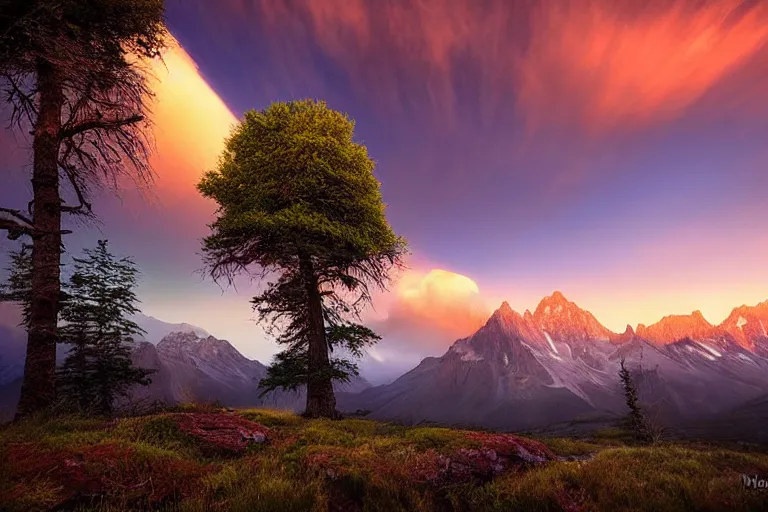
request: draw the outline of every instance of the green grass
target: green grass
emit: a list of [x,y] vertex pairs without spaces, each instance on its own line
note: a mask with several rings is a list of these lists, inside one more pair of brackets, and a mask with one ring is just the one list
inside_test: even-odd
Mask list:
[[[602,430],[587,438],[540,438],[557,456],[590,456],[583,460],[555,462],[503,474],[488,482],[440,485],[426,483],[413,475],[439,453],[449,456],[462,448],[479,448],[479,441],[468,439],[462,431],[436,427],[407,427],[361,419],[307,420],[286,411],[244,410],[237,413],[270,428],[270,443],[253,447],[237,458],[206,458],[196,439],[186,434],[165,414],[108,421],[70,416],[57,418],[41,417],[0,429],[0,510],[17,511],[47,510],[57,506],[65,510],[255,511],[493,511],[527,510],[538,511],[685,511],[768,510],[768,492],[743,490],[740,473],[768,475],[768,454],[763,447],[729,447],[696,443],[669,442],[647,447],[634,445],[624,430]],[[214,406],[203,409],[179,408],[183,412],[216,412]]]

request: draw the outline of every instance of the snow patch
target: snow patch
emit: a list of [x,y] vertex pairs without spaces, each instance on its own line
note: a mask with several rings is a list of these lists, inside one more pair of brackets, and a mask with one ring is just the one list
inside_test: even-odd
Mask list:
[[549,314],[551,310],[550,306],[546,306],[544,310],[544,314]]
[[739,358],[754,364],[756,362],[746,355],[742,353],[738,353],[738,356]]
[[685,347],[691,352],[697,354],[711,361],[715,361],[715,357],[714,357],[706,352],[697,349],[689,345],[689,346]]
[[700,342],[696,341],[696,343],[707,351],[712,355],[716,357],[722,357],[722,354],[710,346]]
[[558,305],[555,310],[555,312],[559,314],[562,310],[564,308],[560,305]]
[[[483,357],[477,354],[471,347],[467,346],[463,343],[457,343],[452,346],[450,350],[451,350],[461,355],[460,358],[463,361],[479,361],[483,360]],[[466,340],[461,340],[463,342]]]
[[482,361],[483,357],[470,350],[470,351],[463,352],[461,356],[461,360],[466,362],[475,361]]
[[745,325],[747,324],[747,320],[744,317],[740,316],[739,317],[737,321],[736,326],[741,329]]
[[559,353],[553,342],[553,341],[549,333],[545,331],[543,331],[543,333],[548,342],[549,345],[554,353],[557,354]]
[[509,365],[509,359],[507,354],[504,354],[503,359],[504,365],[507,366]]

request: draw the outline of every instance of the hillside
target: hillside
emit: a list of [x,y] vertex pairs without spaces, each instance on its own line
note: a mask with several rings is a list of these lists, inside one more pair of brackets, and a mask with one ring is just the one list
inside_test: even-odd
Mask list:
[[652,447],[633,446],[616,430],[602,431],[582,440],[552,438],[536,440],[510,435],[427,427],[408,427],[359,419],[335,421],[302,419],[291,413],[267,410],[229,411],[185,408],[154,415],[109,421],[74,417],[32,420],[0,430],[0,509],[11,511],[48,510],[122,510],[333,511],[566,510],[570,511],[669,510],[765,510],[768,500],[766,493],[743,489],[740,474],[768,475],[768,454],[753,450],[686,444],[663,444]]

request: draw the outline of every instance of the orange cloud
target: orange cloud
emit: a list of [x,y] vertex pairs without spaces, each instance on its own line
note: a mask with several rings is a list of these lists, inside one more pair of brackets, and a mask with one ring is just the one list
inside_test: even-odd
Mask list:
[[620,11],[616,7],[619,3],[597,2],[548,2],[532,14],[530,44],[519,65],[519,102],[534,125],[566,119],[587,126],[594,130],[605,130],[621,124],[636,125],[673,117],[694,104],[734,71],[748,64],[763,48],[768,41],[768,9],[765,4],[753,3],[751,7],[739,1],[721,0],[694,7],[691,2],[674,2],[668,9],[650,8],[637,12]]
[[472,334],[490,317],[490,310],[481,296],[477,284],[466,276],[439,269],[433,269],[427,272],[409,271],[399,280],[386,316],[375,330],[385,338],[381,345],[390,348],[392,343],[404,345],[416,351],[426,351],[439,353],[457,339]]
[[162,170],[159,184],[170,191],[196,183],[204,171],[213,168],[224,145],[224,140],[229,134],[237,119],[201,75],[197,65],[182,47],[176,44],[163,57],[164,63],[155,62],[153,68],[158,81],[153,89],[156,95],[153,110],[157,148],[153,162],[157,168]]
[[[755,60],[768,41],[768,3],[730,0],[629,3],[606,0],[566,0],[533,4],[500,0],[425,0],[408,2],[349,0],[309,0],[303,3],[286,0],[224,0],[239,16],[258,16],[271,36],[269,44],[281,44],[280,56],[291,60],[292,73],[307,73],[312,67],[311,48],[318,48],[337,62],[365,97],[391,113],[429,110],[436,129],[457,125],[462,108],[488,122],[514,105],[532,128],[568,124],[582,125],[597,133],[622,125],[635,126],[672,118],[692,106],[729,77]],[[746,78],[741,85],[742,91],[750,85]],[[471,84],[471,98],[467,98],[467,84]],[[756,66],[751,75],[760,73]]]
[[163,57],[164,62],[153,62],[153,70],[157,80],[153,88],[156,95],[153,107],[154,132],[157,148],[153,158],[153,164],[158,172],[158,184],[165,193],[184,192],[197,182],[204,171],[213,168],[222,149],[224,140],[229,134],[237,119],[201,75],[196,64],[177,42]]

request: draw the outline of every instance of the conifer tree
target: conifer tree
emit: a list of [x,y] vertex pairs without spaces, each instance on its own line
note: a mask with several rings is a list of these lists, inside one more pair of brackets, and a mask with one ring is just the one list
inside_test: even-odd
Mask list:
[[11,240],[27,235],[32,241],[32,277],[25,367],[17,418],[48,407],[54,398],[58,314],[60,310],[62,235],[70,231],[62,229],[62,215],[92,215],[90,196],[93,189],[103,186],[117,187],[119,177],[131,176],[141,184],[149,183],[152,175],[148,158],[151,142],[146,120],[152,95],[144,63],[148,59],[157,57],[165,47],[164,0],[0,0],[0,89],[12,126],[31,138],[31,197],[19,205],[1,205],[0,210],[0,230],[5,230]]
[[85,258],[74,258],[74,271],[67,285],[67,300],[61,314],[63,324],[60,328],[60,341],[71,345],[70,351],[58,374],[58,390],[63,399],[78,406],[81,410],[103,414],[112,414],[116,399],[125,395],[130,387],[137,384],[146,385],[150,383],[148,376],[152,371],[133,367],[131,359],[131,344],[135,335],[145,332],[128,316],[140,312],[136,306],[138,300],[133,289],[137,282],[138,272],[133,261],[128,258],[118,259],[109,252],[107,242],[101,239],[95,249],[85,249]]
[[333,380],[347,380],[358,371],[350,360],[329,355],[337,348],[357,356],[364,346],[379,340],[371,330],[355,322],[361,310],[371,299],[369,285],[385,288],[391,270],[400,266],[407,242],[394,233],[385,216],[385,207],[366,147],[353,140],[354,124],[347,116],[327,108],[325,103],[308,100],[274,104],[263,111],[249,111],[227,141],[217,169],[206,173],[198,186],[201,193],[219,203],[218,215],[203,246],[208,272],[215,278],[233,279],[239,273],[249,273],[256,267],[277,279],[268,282],[265,291],[252,300],[261,320],[275,328],[277,341],[286,347],[276,359],[261,387],[265,389],[307,387],[306,415],[310,417],[337,417]]
[[9,265],[6,269],[7,275],[7,280],[5,284],[0,285],[0,301],[5,302],[12,302],[21,306],[22,310],[22,321],[21,325],[27,328],[29,321],[31,298],[32,261],[31,256],[32,245],[23,243],[18,251],[11,251]]
[[630,411],[629,416],[630,425],[636,438],[643,442],[649,442],[654,439],[649,430],[647,420],[643,412],[640,407],[636,389],[630,373],[628,369],[625,365],[625,359],[621,358],[620,365],[619,376],[624,390],[626,402]]

